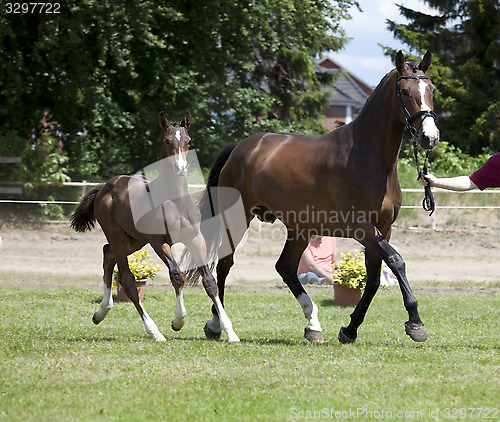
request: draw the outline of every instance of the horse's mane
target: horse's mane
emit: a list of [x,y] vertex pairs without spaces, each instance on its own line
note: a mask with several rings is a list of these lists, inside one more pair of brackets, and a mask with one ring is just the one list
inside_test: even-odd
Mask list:
[[367,99],[365,103],[359,113],[358,116],[362,114],[365,110],[365,109],[369,108],[374,99],[377,98],[379,93],[383,88],[388,80],[396,71],[396,69],[393,69],[384,76],[381,80],[377,86]]

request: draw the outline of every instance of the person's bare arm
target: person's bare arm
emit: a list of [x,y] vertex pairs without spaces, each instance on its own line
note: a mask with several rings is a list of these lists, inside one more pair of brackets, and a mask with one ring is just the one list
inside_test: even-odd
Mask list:
[[321,277],[325,278],[331,282],[332,283],[333,283],[333,279],[332,275],[315,263],[310,253],[304,253],[302,257],[304,261],[314,273]]
[[440,188],[445,189],[456,191],[466,191],[478,188],[477,187],[468,176],[461,176],[450,178],[437,178],[431,174],[422,175],[421,182],[425,187],[428,183],[432,187]]

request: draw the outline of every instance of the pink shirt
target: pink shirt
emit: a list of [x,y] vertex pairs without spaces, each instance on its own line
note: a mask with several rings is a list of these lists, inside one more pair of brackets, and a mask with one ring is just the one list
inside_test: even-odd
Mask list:
[[[332,266],[334,262],[336,251],[336,247],[335,238],[324,236],[313,236],[310,241],[302,256],[309,253],[312,257],[314,262],[322,268],[332,274],[333,270]],[[311,270],[301,257],[299,264],[297,273],[300,274],[311,271]]]
[[495,153],[488,159],[480,169],[468,176],[472,181],[480,190],[484,190],[486,188],[495,188],[500,187],[500,153]]

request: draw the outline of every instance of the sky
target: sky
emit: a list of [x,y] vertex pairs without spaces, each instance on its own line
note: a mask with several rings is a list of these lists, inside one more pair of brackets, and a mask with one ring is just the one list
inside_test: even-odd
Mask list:
[[390,58],[383,55],[383,51],[379,44],[396,49],[408,50],[408,46],[406,46],[394,38],[392,33],[387,29],[386,18],[399,23],[406,23],[405,18],[399,13],[399,9],[396,4],[401,4],[410,9],[429,14],[435,14],[436,10],[430,9],[422,0],[357,0],[364,12],[359,12],[355,7],[351,11],[352,19],[341,24],[345,30],[348,37],[352,39],[341,52],[327,54],[323,57],[328,57],[370,86],[376,86],[380,81],[394,66]]

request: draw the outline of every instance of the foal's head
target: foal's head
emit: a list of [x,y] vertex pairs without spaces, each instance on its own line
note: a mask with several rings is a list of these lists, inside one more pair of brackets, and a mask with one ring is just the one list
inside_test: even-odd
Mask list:
[[425,149],[431,149],[436,146],[439,141],[439,131],[436,125],[436,114],[433,110],[433,93],[435,88],[429,78],[425,73],[431,65],[432,54],[428,51],[418,66],[406,62],[403,53],[399,51],[396,57],[397,76],[396,89],[400,105],[400,118],[403,124],[407,126],[413,136],[417,136],[418,144]]
[[173,165],[174,172],[179,176],[183,176],[187,174],[188,163],[186,158],[191,139],[187,131],[191,121],[191,116],[189,112],[186,112],[184,119],[180,122],[169,122],[165,117],[164,113],[160,111],[159,118],[160,125],[164,131],[164,140],[161,151],[161,159],[165,158],[175,156],[175,161]]

